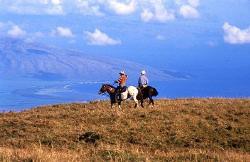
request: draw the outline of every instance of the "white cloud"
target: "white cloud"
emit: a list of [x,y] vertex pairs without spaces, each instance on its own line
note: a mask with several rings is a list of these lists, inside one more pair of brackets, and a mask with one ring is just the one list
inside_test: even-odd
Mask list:
[[136,9],[137,4],[135,0],[131,0],[129,3],[125,3],[119,2],[116,0],[108,0],[109,8],[115,12],[116,14],[123,15],[127,15],[133,13]]
[[198,0],[188,0],[188,3],[193,7],[198,7],[200,3],[200,1]]
[[246,29],[241,29],[235,26],[230,25],[228,22],[225,22],[223,26],[224,34],[224,38],[225,42],[232,44],[241,44],[250,43],[250,27]]
[[179,8],[179,14],[183,17],[189,19],[199,18],[200,16],[200,14],[197,8],[198,8],[200,4],[200,0],[175,0],[175,2]]
[[146,9],[145,8],[141,14],[141,19],[145,22],[147,22],[153,19],[154,15],[153,13]]
[[164,5],[157,4],[155,7],[155,19],[161,22],[165,22],[169,20],[174,20],[175,18],[174,14],[170,12],[168,12],[164,6]]
[[86,15],[90,15],[101,16],[105,15],[104,13],[100,11],[100,4],[98,3],[93,3],[93,0],[92,2],[87,0],[78,0],[76,3],[77,8],[79,9],[82,14]]
[[87,32],[89,31],[85,32],[85,33],[87,37],[88,43],[91,45],[102,45],[100,46],[109,45],[114,45],[121,44],[121,41],[120,40],[116,40],[112,38],[110,38],[107,34],[102,32],[98,29],[94,29],[96,30],[92,33],[93,32]]
[[2,35],[6,37],[10,37],[15,38],[22,39],[28,42],[34,42],[41,38],[42,38],[46,35],[44,33],[39,31],[35,32],[28,32],[26,31],[16,24],[10,21],[6,22],[0,22],[0,35]]
[[[59,5],[63,2],[60,0],[51,0],[51,3],[55,5]],[[46,0],[46,2],[47,2],[47,1]]]
[[80,13],[84,15],[101,16],[107,15],[113,13],[119,15],[124,15],[137,14],[137,16],[140,16],[142,21],[147,22],[152,21],[164,23],[170,20],[174,20],[176,18],[176,14],[179,13],[185,18],[195,18],[199,17],[199,13],[197,8],[200,4],[200,0],[70,0],[72,1],[66,0],[17,0],[13,1],[7,0],[1,0],[1,4],[0,9],[4,12],[8,12],[20,14],[41,15],[47,14],[48,15],[55,15],[76,14]]
[[156,0],[154,1],[150,1],[151,7],[152,8],[151,10],[147,9],[143,9],[143,12],[141,14],[141,19],[145,22],[151,21],[155,21],[162,22],[162,23],[166,22],[170,20],[174,20],[175,19],[175,15],[174,15],[173,11],[168,11],[166,8],[163,0]]
[[22,14],[39,15],[45,14],[54,15],[60,15],[65,14],[63,8],[63,4],[62,0],[19,0],[13,1],[3,0],[1,3],[1,4],[5,11],[18,14]]
[[60,26],[56,28],[57,29],[52,32],[52,33],[59,36],[63,37],[70,38],[74,37],[74,35],[71,30],[70,28],[64,27],[60,27]]
[[175,0],[175,2],[176,4],[181,6],[182,5],[191,5],[193,7],[197,8],[200,4],[200,0]]
[[181,6],[179,11],[181,15],[185,18],[198,18],[199,17],[199,13],[196,8],[193,7],[189,5],[183,5]]
[[19,26],[15,25],[13,26],[12,27],[9,31],[8,29],[7,33],[8,35],[14,38],[21,38],[25,36],[26,35],[26,31],[22,30]]

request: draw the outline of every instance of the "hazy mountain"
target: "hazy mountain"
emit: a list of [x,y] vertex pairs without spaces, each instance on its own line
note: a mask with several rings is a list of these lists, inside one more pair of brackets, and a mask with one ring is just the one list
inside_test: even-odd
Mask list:
[[179,75],[175,76],[174,72],[162,71],[146,65],[142,65],[134,62],[110,58],[101,57],[99,58],[90,56],[78,51],[59,49],[59,48],[42,45],[38,43],[28,43],[22,40],[18,40],[9,38],[5,38],[0,40],[0,58],[1,62],[0,67],[0,74],[2,78],[23,77],[31,77],[49,80],[52,79],[70,79],[93,80],[109,80],[117,77],[119,71],[123,69],[127,72],[130,78],[134,79],[138,77],[138,73],[143,69],[147,70],[151,78],[155,80],[161,80],[181,78],[186,78]]

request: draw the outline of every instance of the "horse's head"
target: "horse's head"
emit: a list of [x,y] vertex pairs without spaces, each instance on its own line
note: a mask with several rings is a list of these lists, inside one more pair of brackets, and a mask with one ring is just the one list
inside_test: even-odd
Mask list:
[[104,93],[107,91],[107,85],[106,84],[102,84],[102,85],[99,91],[99,94],[103,94]]
[[103,84],[100,89],[99,92],[99,94],[102,94],[106,92],[111,93],[115,91],[114,87],[108,84]]

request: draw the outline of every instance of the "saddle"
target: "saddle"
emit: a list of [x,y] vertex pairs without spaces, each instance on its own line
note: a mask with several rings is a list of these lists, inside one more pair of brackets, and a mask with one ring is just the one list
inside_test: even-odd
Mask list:
[[127,86],[123,86],[125,87],[120,87],[116,90],[120,93],[126,92],[127,88]]
[[127,90],[127,86],[125,86],[121,88],[120,92],[122,93],[126,91]]
[[127,87],[125,86],[123,87],[118,87],[116,96],[117,100],[123,100],[127,98],[127,94],[125,92],[127,91]]

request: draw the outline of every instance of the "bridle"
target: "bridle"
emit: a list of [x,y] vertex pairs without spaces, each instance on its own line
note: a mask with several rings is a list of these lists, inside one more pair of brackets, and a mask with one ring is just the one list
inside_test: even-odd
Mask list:
[[[106,84],[102,86],[106,86],[103,88],[105,88],[104,92],[99,93],[106,96],[108,96],[113,93],[112,91],[114,88],[109,85]],[[115,90],[114,89],[114,91],[115,91]],[[108,94],[107,95],[107,93],[108,93]]]

